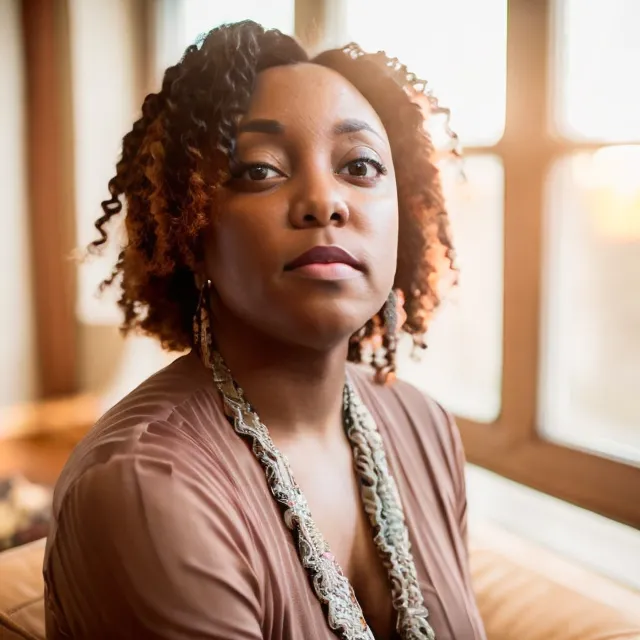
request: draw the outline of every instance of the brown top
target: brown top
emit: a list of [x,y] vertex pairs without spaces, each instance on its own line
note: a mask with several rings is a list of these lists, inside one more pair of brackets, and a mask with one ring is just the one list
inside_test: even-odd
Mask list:
[[[187,355],[152,377],[105,415],[74,451],[56,487],[53,521],[45,558],[47,633],[49,640],[68,638],[120,638],[182,640],[333,640],[334,636],[297,555],[293,539],[266,484],[264,472],[245,441],[236,435],[224,414],[210,373],[194,355]],[[350,366],[350,373],[359,394],[377,422],[405,510],[417,572],[437,640],[484,640],[485,636],[471,589],[466,550],[466,504],[462,450],[455,424],[438,405],[411,386],[401,381],[385,388],[374,384],[366,370]]]

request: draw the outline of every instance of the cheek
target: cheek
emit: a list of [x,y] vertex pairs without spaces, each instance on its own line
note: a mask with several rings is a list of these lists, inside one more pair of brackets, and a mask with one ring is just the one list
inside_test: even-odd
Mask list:
[[255,296],[260,294],[262,283],[260,275],[271,272],[277,255],[278,233],[278,212],[273,210],[273,203],[266,203],[262,206],[243,207],[241,203],[232,202],[220,203],[213,214],[210,236],[207,244],[206,259],[207,271],[217,290],[225,297],[237,297],[239,291],[245,297],[249,294]]
[[366,215],[362,216],[362,230],[367,239],[367,251],[373,275],[385,281],[383,286],[386,286],[386,281],[394,277],[397,259],[399,224],[397,197],[393,194],[367,207]]
[[383,233],[381,237],[383,245],[383,255],[380,268],[385,272],[380,275],[384,281],[383,285],[386,291],[390,290],[393,286],[397,269],[398,235],[399,230],[397,205],[394,210],[394,214],[388,218],[385,222]]
[[240,281],[247,280],[245,271],[259,272],[261,257],[261,246],[259,242],[260,235],[256,234],[254,226],[245,224],[239,218],[231,219],[227,217],[213,225],[211,248],[208,256],[211,276],[216,281]]

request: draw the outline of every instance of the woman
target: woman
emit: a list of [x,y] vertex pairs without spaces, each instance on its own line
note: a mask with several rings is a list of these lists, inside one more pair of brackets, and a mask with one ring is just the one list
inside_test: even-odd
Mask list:
[[[420,101],[424,84],[383,54],[365,55],[355,45],[310,59],[293,39],[247,21],[213,30],[166,72],[161,91],[146,98],[141,117],[128,133],[98,228],[97,248],[107,240],[106,224],[126,205],[127,242],[111,278],[121,283],[125,330],[139,329],[158,338],[166,348],[192,351],[144,383],[104,416],[76,450],[59,481],[45,563],[48,637],[235,640],[417,639],[475,639],[485,637],[471,591],[465,546],[465,497],[462,450],[454,423],[436,403],[394,377],[397,334],[401,328],[420,342],[437,299],[438,260],[451,253],[446,216]],[[364,360],[374,351],[372,366],[346,364]]]

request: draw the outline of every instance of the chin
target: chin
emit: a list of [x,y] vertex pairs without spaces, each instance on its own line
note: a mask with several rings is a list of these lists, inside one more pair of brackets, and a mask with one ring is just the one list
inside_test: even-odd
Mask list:
[[383,303],[378,306],[372,305],[371,300],[357,302],[335,301],[330,304],[326,303],[318,306],[310,305],[306,308],[299,308],[290,314],[286,323],[288,327],[283,336],[285,341],[292,342],[315,350],[324,351],[330,350],[346,343],[353,334],[364,326],[369,319],[378,312]]

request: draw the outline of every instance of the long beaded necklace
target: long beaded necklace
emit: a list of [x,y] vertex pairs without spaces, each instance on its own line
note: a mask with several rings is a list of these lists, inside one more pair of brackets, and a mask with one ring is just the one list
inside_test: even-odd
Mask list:
[[[223,401],[225,414],[237,433],[251,443],[253,453],[263,467],[270,491],[281,507],[285,524],[293,533],[301,563],[307,572],[316,595],[325,609],[329,627],[341,640],[374,640],[352,587],[313,520],[307,501],[295,480],[288,462],[272,441],[267,429],[244,396],[242,389],[237,385],[219,353],[212,351],[209,359],[214,381]],[[375,546],[388,573],[393,605],[397,615],[396,629],[402,640],[435,640],[434,632],[428,622],[428,613],[423,601],[412,556],[404,514],[395,482],[390,474],[381,437],[371,415],[358,396],[351,382],[347,380],[343,393],[343,418],[345,431],[352,448],[364,507],[373,530]]]

